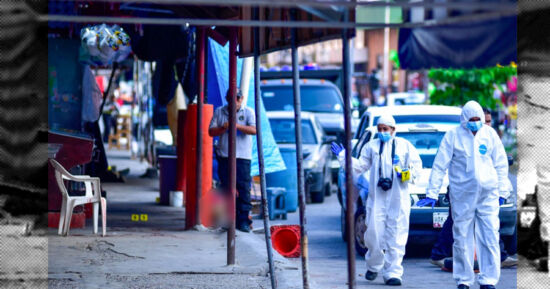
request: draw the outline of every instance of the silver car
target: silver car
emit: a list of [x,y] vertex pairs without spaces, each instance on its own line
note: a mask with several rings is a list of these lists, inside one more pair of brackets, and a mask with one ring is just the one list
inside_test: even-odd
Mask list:
[[[311,202],[316,203],[323,203],[325,195],[330,195],[332,182],[331,171],[331,160],[332,154],[330,150],[330,143],[337,139],[332,136],[326,136],[324,131],[316,116],[312,113],[306,112],[302,112],[301,116],[302,120],[302,142],[304,175],[306,184],[306,195]],[[296,150],[295,127],[294,112],[290,111],[271,111],[266,113],[269,119],[273,135],[283,156],[287,170],[278,174],[276,178],[272,177],[268,177],[268,182],[267,186],[285,187],[291,199],[296,195],[297,189]],[[294,202],[290,202],[290,211],[293,211],[294,206]]]

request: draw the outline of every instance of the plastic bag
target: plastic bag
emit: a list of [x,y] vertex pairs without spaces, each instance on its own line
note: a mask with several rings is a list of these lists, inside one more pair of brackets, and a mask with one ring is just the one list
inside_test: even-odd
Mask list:
[[85,63],[99,65],[105,65],[124,60],[131,53],[130,37],[124,32],[122,28],[117,25],[109,26],[105,24],[83,28],[81,31],[81,38],[80,61]]

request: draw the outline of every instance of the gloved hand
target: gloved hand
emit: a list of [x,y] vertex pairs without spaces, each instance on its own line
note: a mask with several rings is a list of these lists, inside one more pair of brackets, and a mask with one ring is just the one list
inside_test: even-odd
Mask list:
[[502,197],[499,197],[499,205],[503,205],[506,201],[506,199]]
[[334,154],[338,156],[340,153],[340,152],[344,150],[344,148],[342,144],[337,144],[339,143],[332,142],[331,149],[331,150]]
[[417,202],[417,206],[422,207],[431,205],[432,209],[433,209],[436,203],[436,200],[431,198],[426,197],[426,198],[423,199]]

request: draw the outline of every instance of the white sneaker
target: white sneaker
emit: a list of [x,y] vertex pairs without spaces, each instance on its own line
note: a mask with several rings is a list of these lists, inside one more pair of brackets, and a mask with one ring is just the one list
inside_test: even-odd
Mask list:
[[515,255],[509,256],[503,261],[501,262],[501,266],[502,268],[506,268],[519,265],[518,264],[518,258],[516,253]]
[[430,258],[430,263],[441,268],[445,267],[444,266],[444,259],[437,260],[431,259]]

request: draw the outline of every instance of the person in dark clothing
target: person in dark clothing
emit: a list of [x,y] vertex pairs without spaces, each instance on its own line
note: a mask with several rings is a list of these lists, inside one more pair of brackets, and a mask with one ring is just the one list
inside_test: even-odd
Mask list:
[[[237,130],[236,139],[236,170],[237,182],[236,187],[237,191],[236,208],[236,228],[241,231],[249,233],[251,222],[249,218],[249,213],[252,207],[250,195],[251,181],[251,177],[252,135],[256,134],[255,115],[252,109],[242,105],[243,99],[243,94],[239,91],[236,98],[236,126]],[[228,161],[229,127],[229,115],[228,104],[216,109],[210,124],[209,133],[211,137],[219,136],[219,140],[216,147],[216,151],[218,166],[218,176],[220,180],[221,187],[225,192],[229,192],[229,165]],[[229,103],[230,100],[227,93],[226,99]]]

